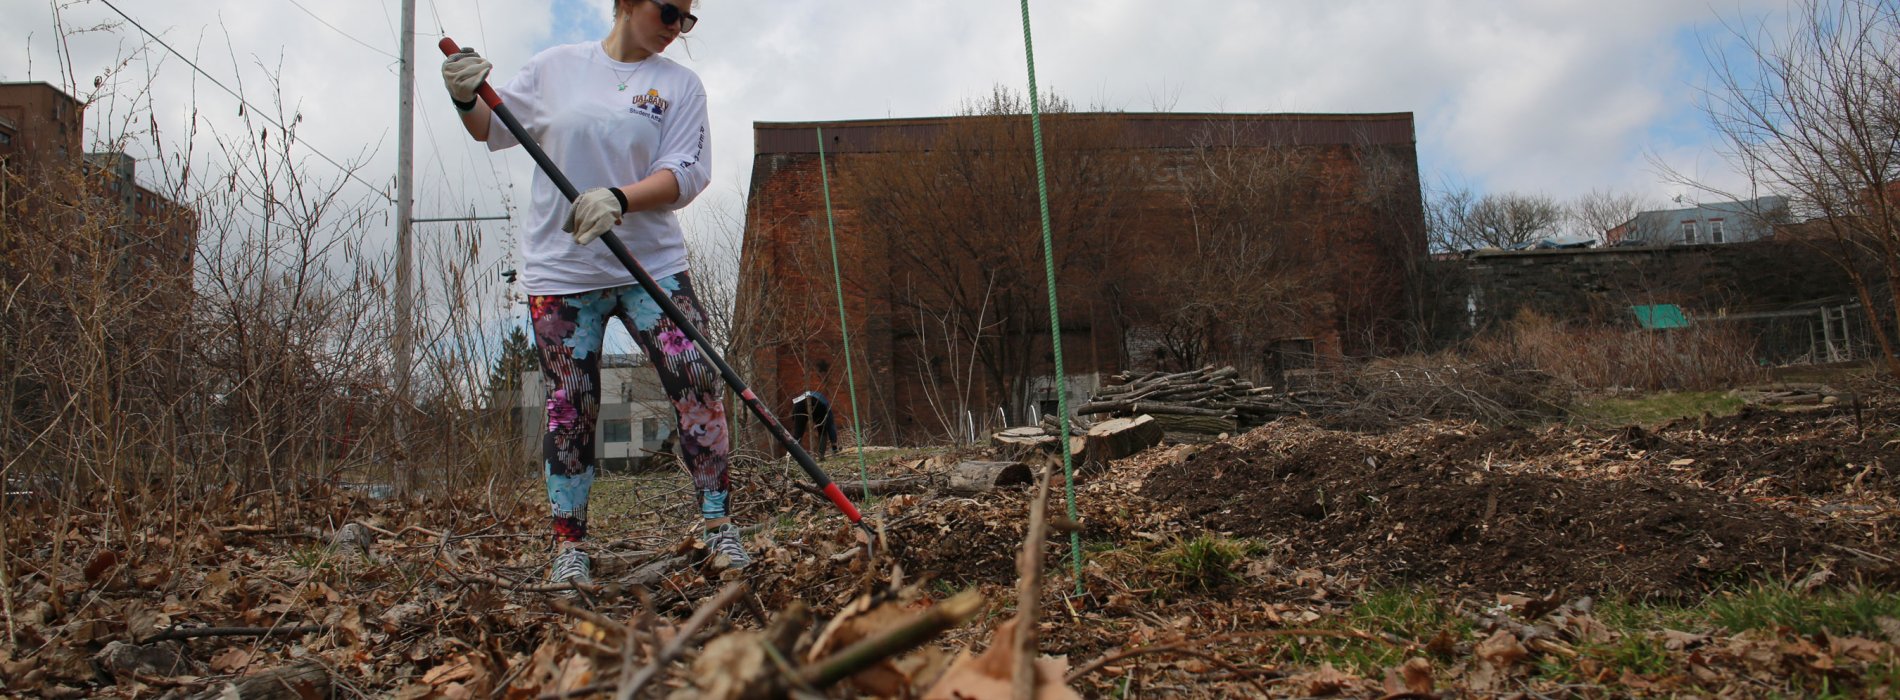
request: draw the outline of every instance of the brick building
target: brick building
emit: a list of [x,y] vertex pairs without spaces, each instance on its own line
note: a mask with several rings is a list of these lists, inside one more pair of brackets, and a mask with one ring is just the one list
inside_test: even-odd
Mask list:
[[[1063,353],[1072,406],[1108,376],[1124,370],[1228,361],[1263,379],[1304,358],[1377,353],[1397,346],[1411,317],[1426,246],[1412,115],[1154,114],[1046,115],[1052,217],[1057,236]],[[755,124],[755,156],[741,266],[740,347],[762,397],[780,412],[798,392],[815,388],[833,397],[847,428],[852,411],[839,330],[817,135],[822,128],[854,367],[868,440],[880,444],[980,435],[983,430],[1053,412],[1052,347],[1047,318],[1007,318],[998,288],[1023,295],[1027,310],[1046,297],[1026,118],[1020,115]],[[966,347],[932,329],[959,312],[937,309],[920,287],[976,289],[986,295],[960,313],[996,313]],[[1018,381],[984,381],[972,358],[983,341],[1016,354]],[[917,257],[916,247],[940,239],[948,257],[970,256],[936,267]],[[1221,296],[1282,295],[1277,303],[1223,307]],[[1212,311],[1198,320],[1182,315],[1198,289]],[[1274,249],[1255,269],[1236,253],[1252,245]],[[1001,280],[990,272],[1012,261],[1030,266]],[[1258,288],[1200,275],[1205,270],[1262,283]],[[975,237],[967,229],[997,229],[1002,236]]]
[[[120,152],[84,153],[84,104],[50,84],[38,83],[0,83],[0,213],[15,236],[39,235],[45,228],[74,225],[71,216],[104,213],[115,218],[104,229],[112,238],[101,242],[118,257],[119,272],[129,284],[164,280],[169,289],[154,289],[148,297],[156,303],[180,303],[188,295],[198,227],[197,213],[136,182],[136,159]],[[10,251],[23,241],[0,240],[0,250]],[[0,272],[14,265],[0,265]]]

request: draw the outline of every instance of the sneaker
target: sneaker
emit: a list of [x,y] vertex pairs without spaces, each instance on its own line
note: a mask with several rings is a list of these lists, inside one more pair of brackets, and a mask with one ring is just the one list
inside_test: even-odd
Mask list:
[[740,529],[734,525],[729,523],[706,533],[704,540],[716,567],[731,569],[745,569],[753,560],[742,545]]
[[555,583],[574,582],[585,584],[591,584],[591,562],[589,556],[577,546],[564,546],[553,562],[550,580]]

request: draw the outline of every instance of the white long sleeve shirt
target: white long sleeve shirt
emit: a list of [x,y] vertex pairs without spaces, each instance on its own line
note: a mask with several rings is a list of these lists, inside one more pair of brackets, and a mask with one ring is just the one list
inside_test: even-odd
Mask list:
[[[674,211],[689,204],[710,182],[711,152],[705,89],[695,72],[658,54],[633,64],[611,60],[597,41],[553,47],[537,54],[498,91],[503,101],[578,190],[633,184],[664,168],[674,172],[681,197],[666,207],[627,214],[613,230],[632,254],[657,280],[687,269],[683,231]],[[571,207],[549,178],[536,168],[522,234],[522,282],[525,292],[537,295],[568,294],[633,284],[633,276],[614,258],[602,240],[578,247],[562,229]],[[519,145],[497,118],[492,118],[487,143],[492,151]]]

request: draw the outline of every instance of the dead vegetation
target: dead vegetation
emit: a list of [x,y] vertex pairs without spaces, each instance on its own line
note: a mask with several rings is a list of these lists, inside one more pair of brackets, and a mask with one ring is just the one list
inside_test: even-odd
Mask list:
[[[1472,423],[1432,422],[1381,434],[1335,432],[1295,417],[1213,444],[1160,446],[1114,462],[1076,488],[1081,524],[1086,559],[1079,596],[1061,539],[1048,539],[1036,567],[1017,561],[1040,524],[1033,489],[1012,486],[959,496],[932,485],[873,506],[891,546],[867,562],[858,538],[816,498],[782,487],[783,463],[747,462],[738,486],[759,563],[738,578],[698,568],[691,534],[654,521],[604,520],[597,585],[575,595],[540,584],[549,556],[533,489],[385,500],[308,481],[289,494],[224,490],[125,521],[83,514],[47,536],[8,540],[6,598],[13,607],[1,660],[9,691],[49,696],[207,694],[261,671],[340,696],[473,697],[639,696],[766,697],[799,694],[900,696],[959,686],[967,697],[1004,697],[1017,661],[1050,653],[1040,698],[1132,692],[1208,697],[1523,692],[1573,694],[1880,692],[1895,685],[1895,503],[1893,396],[1849,406],[1750,410],[1732,417],[1625,428],[1488,429]],[[907,459],[877,466],[884,480],[948,469],[961,458]],[[55,503],[11,500],[8,529],[19,533]],[[1035,610],[1036,652],[1026,657],[1006,620]],[[640,492],[661,499],[680,475],[642,476]],[[103,512],[104,493],[80,497],[75,513]]]

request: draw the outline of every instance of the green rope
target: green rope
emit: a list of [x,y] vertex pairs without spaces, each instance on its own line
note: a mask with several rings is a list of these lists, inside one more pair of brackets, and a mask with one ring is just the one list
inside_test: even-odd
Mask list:
[[828,228],[841,335],[845,351],[845,357],[852,412],[852,431],[856,442],[861,484],[860,498],[869,501],[868,474],[861,425],[857,412],[858,404],[842,284],[841,268],[839,263],[837,242],[822,130],[820,126],[817,130],[818,149]]
[[[1036,80],[1033,47],[1028,0],[1021,0],[1022,21],[1027,62],[1034,151],[1035,155],[1050,323],[1060,427],[1059,450],[1063,456],[1067,515],[1072,522],[1078,520],[1071,451],[1068,447],[1070,426],[1057,295],[1052,229],[1040,115],[1040,98]],[[1078,532],[1071,531],[1070,536],[1072,566],[1077,595],[1083,594],[1082,555]]]

